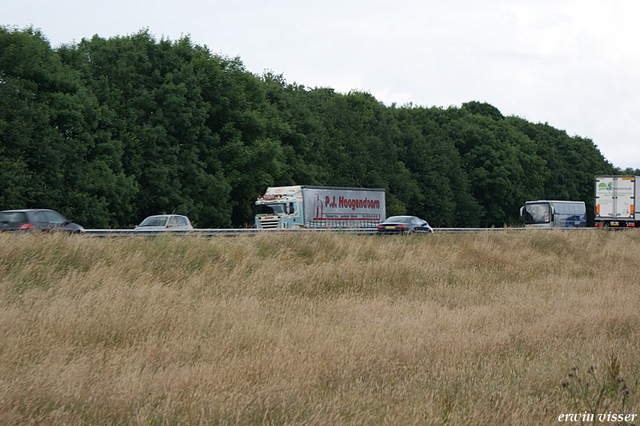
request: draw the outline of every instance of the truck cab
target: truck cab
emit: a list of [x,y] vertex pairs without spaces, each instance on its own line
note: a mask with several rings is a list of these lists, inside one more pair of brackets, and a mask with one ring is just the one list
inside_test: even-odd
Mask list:
[[275,229],[296,228],[304,226],[303,208],[302,205],[303,199],[301,186],[291,186],[287,187],[271,187],[267,189],[266,193],[258,198],[255,203],[254,207],[255,227],[259,229]]

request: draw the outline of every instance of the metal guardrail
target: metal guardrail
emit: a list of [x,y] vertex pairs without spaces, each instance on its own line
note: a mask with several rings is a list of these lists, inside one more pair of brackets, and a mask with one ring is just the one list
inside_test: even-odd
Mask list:
[[537,227],[533,228],[517,227],[511,227],[497,228],[494,227],[490,228],[433,228],[435,233],[468,233],[491,232],[503,232],[507,231],[510,232],[515,231],[517,232],[524,231],[578,231],[597,230],[598,228],[589,227],[571,228],[547,228]]
[[305,232],[309,233],[318,232],[334,232],[339,231],[347,233],[366,234],[376,234],[376,228],[348,228],[342,229],[330,228],[324,229],[320,228],[312,229],[266,229],[244,228],[216,228],[214,229],[195,229],[191,231],[174,231],[170,230],[162,231],[141,231],[133,229],[85,229],[85,235],[100,237],[147,237],[164,235],[187,236],[200,236],[204,237],[225,236],[253,235],[262,234],[292,234]]
[[514,230],[515,231],[525,230],[529,228],[514,228],[508,227],[510,228],[433,228],[435,233],[472,233],[487,232],[510,231]]
[[[150,237],[162,235],[189,236],[199,236],[204,237],[227,236],[277,234],[277,235],[303,233],[326,232],[338,232],[360,234],[377,234],[377,228],[325,228],[277,229],[235,228],[215,228],[213,229],[197,229],[190,231],[141,231],[133,229],[85,229],[85,235],[99,237]],[[539,230],[551,230],[574,231],[594,230],[599,228],[541,228],[507,227],[505,228],[433,228],[435,233],[469,233],[514,231]]]

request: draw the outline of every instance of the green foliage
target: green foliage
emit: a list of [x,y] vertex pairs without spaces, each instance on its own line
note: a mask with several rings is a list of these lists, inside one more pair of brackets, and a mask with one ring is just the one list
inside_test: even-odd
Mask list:
[[5,208],[36,207],[48,207],[56,209],[79,222],[101,227],[119,225],[130,211],[130,198],[136,194],[137,183],[121,171],[121,147],[111,139],[103,124],[111,119],[109,112],[83,83],[77,71],[65,64],[40,33],[31,29],[21,31],[2,28],[0,32],[0,73],[2,80],[0,87],[0,136],[2,143],[0,152],[1,176],[4,188],[0,194],[0,202]]
[[592,141],[578,137],[569,137],[566,132],[554,128],[546,124],[537,124],[529,123],[520,118],[510,117],[509,121],[515,129],[527,136],[535,144],[537,156],[546,162],[546,169],[543,179],[542,188],[545,199],[576,200],[585,201],[587,206],[588,222],[593,224],[594,206],[593,184],[595,175],[605,175],[616,174],[614,167],[605,159]]
[[32,29],[0,29],[0,208],[51,207],[88,227],[130,227],[149,214],[174,212],[188,215],[199,228],[252,225],[252,203],[268,186],[296,184],[386,188],[388,214],[416,214],[438,227],[518,225],[518,209],[525,201],[540,198],[583,200],[593,207],[593,175],[620,172],[606,161],[591,140],[570,136],[545,124],[534,124],[517,117],[506,117],[489,104],[474,101],[446,109],[408,106],[385,106],[367,92],[340,94],[329,88],[312,88],[287,83],[283,76],[266,70],[260,77],[247,71],[239,59],[214,55],[185,36],[178,40],[156,39],[146,30],[129,36],[104,39],[97,36],[53,50],[42,34]]

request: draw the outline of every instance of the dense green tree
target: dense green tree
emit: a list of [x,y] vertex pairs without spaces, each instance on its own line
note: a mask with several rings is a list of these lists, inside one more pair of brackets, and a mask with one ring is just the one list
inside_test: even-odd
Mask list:
[[69,217],[88,226],[116,226],[130,209],[129,201],[136,191],[135,182],[124,175],[119,165],[118,147],[111,146],[109,134],[101,131],[101,122],[110,118],[72,68],[64,65],[41,33],[30,28],[23,31],[0,28],[0,67],[2,100],[0,114],[1,160],[3,177],[16,186],[3,187],[0,199],[6,207],[45,207],[56,208]]
[[636,169],[629,167],[624,169],[618,168],[616,168],[615,173],[615,174],[624,175],[628,175],[639,176],[640,174],[640,168],[636,168]]
[[0,28],[0,182],[0,208],[50,207],[89,227],[130,227],[149,214],[174,212],[188,215],[198,227],[246,226],[252,224],[252,203],[268,186],[296,184],[386,188],[388,214],[417,214],[439,227],[511,225],[521,223],[518,212],[524,201],[543,198],[581,200],[593,207],[593,175],[614,173],[639,174],[639,169],[616,170],[589,139],[571,136],[546,124],[534,124],[517,117],[506,117],[494,106],[474,101],[448,109],[384,105],[367,92],[336,93],[332,88],[313,88],[287,83],[283,76],[267,71],[258,76],[247,71],[240,59],[214,55],[185,36],[178,40],[156,39],[146,30],[127,36],[104,39],[97,36],[53,50],[39,31]]
[[327,138],[327,133],[320,116],[315,109],[315,100],[312,93],[303,86],[295,84],[287,84],[283,76],[267,70],[262,76],[266,89],[266,100],[276,108],[282,121],[280,136],[284,158],[283,162],[286,166],[276,180],[275,185],[289,185],[302,182],[308,185],[319,185],[328,182],[328,173],[319,158],[324,158]]
[[187,37],[175,43],[163,39],[157,43],[146,30],[131,36],[105,40],[95,36],[90,40],[84,40],[76,46],[66,47],[62,53],[67,62],[81,69],[87,85],[92,85],[102,103],[114,115],[107,128],[113,140],[118,141],[123,151],[123,169],[128,176],[135,177],[139,190],[134,206],[134,214],[128,224],[136,223],[147,215],[173,212],[188,215],[197,226],[224,226],[230,224],[229,185],[223,175],[216,148],[218,139],[206,124],[211,107],[202,98],[201,82],[207,76],[198,66],[210,56],[206,50],[192,46]]
[[493,106],[488,104],[475,101],[470,101],[472,102],[463,103],[462,110],[466,111],[472,114],[477,115],[483,116],[492,119],[496,121],[502,120],[505,118],[499,110]]
[[398,143],[403,152],[402,160],[411,172],[413,178],[420,189],[421,195],[417,205],[411,205],[411,212],[425,218],[435,227],[451,227],[458,226],[475,227],[480,225],[480,207],[477,201],[472,195],[467,173],[462,166],[462,160],[458,151],[446,132],[433,119],[433,109],[403,107],[397,110],[397,116],[400,123],[402,139]]
[[308,94],[315,100],[317,114],[321,117],[326,133],[323,154],[315,158],[323,165],[327,175],[323,183],[335,186],[370,187],[386,188],[387,192],[387,210],[388,215],[408,213],[408,206],[417,204],[420,197],[420,190],[405,165],[400,159],[396,142],[400,137],[400,132],[392,111],[385,107],[368,93],[354,92],[344,95],[325,89],[317,89]]
[[502,119],[498,120],[482,115],[468,113],[463,109],[458,117],[446,124],[445,128],[460,154],[471,185],[474,198],[478,201],[481,207],[479,211],[482,225],[489,226],[515,225],[518,221],[516,213],[526,200],[535,199],[542,195],[541,186],[543,181],[544,161],[536,156],[534,146],[526,136],[518,132]]
[[565,131],[556,129],[546,124],[534,124],[518,117],[512,117],[508,119],[512,126],[530,138],[536,145],[536,154],[546,162],[546,169],[544,177],[542,199],[577,200],[585,201],[587,206],[588,220],[589,225],[593,223],[594,199],[594,175],[615,174],[615,169],[603,156],[591,140],[578,137],[569,137]]

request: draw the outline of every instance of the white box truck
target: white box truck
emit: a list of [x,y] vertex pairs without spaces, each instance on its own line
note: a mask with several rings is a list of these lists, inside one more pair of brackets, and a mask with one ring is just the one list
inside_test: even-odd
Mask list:
[[269,187],[264,194],[257,199],[254,206],[255,222],[255,227],[259,229],[315,228],[376,228],[377,224],[386,219],[385,198],[385,190],[380,188],[361,188],[327,187],[298,185],[296,186]]
[[595,227],[636,227],[640,219],[640,215],[636,211],[635,201],[640,195],[640,176],[595,176]]

